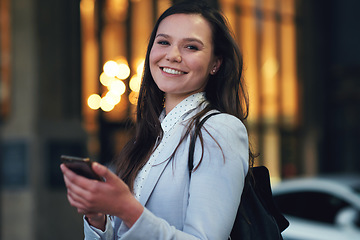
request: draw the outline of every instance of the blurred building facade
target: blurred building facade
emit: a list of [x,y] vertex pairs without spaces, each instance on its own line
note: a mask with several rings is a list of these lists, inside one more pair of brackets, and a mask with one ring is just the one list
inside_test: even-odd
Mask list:
[[[0,210],[0,239],[6,240],[27,239],[82,239],[82,219],[68,203],[59,167],[60,154],[87,156],[107,165],[132,134],[129,129],[134,119],[135,103],[148,39],[157,17],[175,1],[162,0],[0,0],[0,152],[1,205]],[[337,172],[360,172],[359,150],[357,139],[360,133],[360,62],[359,48],[360,34],[356,27],[360,17],[355,11],[360,8],[360,2],[355,0],[209,0],[210,4],[222,10],[227,17],[244,56],[245,68],[244,72],[250,95],[250,114],[247,123],[252,146],[260,155],[256,163],[268,166],[274,181],[295,176]]]

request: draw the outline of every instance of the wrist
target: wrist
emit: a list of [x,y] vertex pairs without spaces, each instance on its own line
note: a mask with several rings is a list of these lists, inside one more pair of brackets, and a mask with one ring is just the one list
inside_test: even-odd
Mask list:
[[106,225],[106,215],[102,214],[98,214],[94,215],[85,215],[85,218],[88,223],[92,226],[96,228],[102,230],[100,231],[105,231]]
[[142,203],[138,202],[132,195],[132,198],[130,198],[128,204],[125,205],[127,206],[124,206],[126,210],[120,217],[127,227],[131,228],[139,218],[142,214],[144,210],[144,207],[140,204]]

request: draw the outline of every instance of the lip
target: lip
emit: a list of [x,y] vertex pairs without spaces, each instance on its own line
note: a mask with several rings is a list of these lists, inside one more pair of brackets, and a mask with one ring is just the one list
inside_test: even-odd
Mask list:
[[174,68],[165,66],[162,66],[158,68],[160,68],[160,69],[163,73],[172,75],[179,76],[184,75],[189,73],[184,71],[183,71],[179,69]]

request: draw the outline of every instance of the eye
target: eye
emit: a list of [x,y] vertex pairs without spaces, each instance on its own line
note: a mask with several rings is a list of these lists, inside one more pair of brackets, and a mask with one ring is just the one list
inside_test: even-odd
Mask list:
[[158,43],[156,44],[163,45],[169,45],[169,42],[165,40],[160,40],[156,42]]
[[196,46],[192,45],[189,45],[185,47],[187,48],[187,49],[196,51],[200,49]]

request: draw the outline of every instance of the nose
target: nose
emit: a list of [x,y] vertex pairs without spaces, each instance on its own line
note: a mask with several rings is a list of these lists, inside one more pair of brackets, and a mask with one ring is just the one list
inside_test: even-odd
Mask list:
[[182,60],[181,54],[178,47],[176,46],[172,46],[167,53],[166,57],[166,61],[167,60],[171,62],[176,62],[180,63]]

